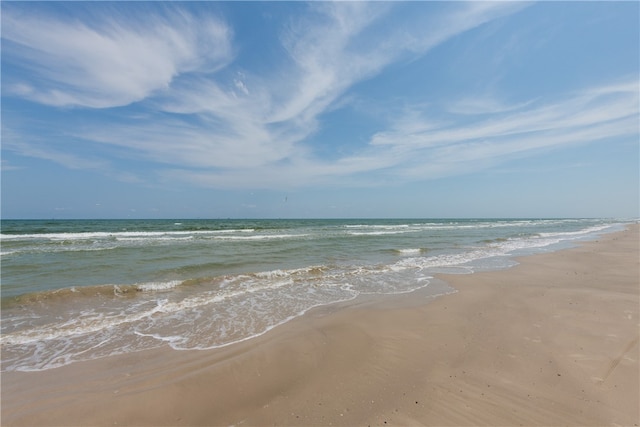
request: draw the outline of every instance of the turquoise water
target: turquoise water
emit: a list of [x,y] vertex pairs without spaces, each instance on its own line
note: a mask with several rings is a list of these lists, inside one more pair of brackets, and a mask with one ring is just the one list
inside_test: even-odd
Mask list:
[[65,221],[3,220],[1,234],[2,370],[45,370],[77,361],[168,345],[178,350],[215,348],[254,337],[315,307],[353,299],[366,294],[398,294],[428,287],[434,273],[442,272],[466,274],[481,270],[507,268],[515,264],[513,256],[558,249],[597,235],[622,229],[625,221],[593,219],[363,220],[73,220]]

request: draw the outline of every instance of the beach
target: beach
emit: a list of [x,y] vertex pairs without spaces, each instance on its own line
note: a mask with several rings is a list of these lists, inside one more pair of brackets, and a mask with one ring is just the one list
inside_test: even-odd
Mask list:
[[640,229],[636,223],[624,231],[600,236],[597,241],[581,242],[578,247],[518,258],[519,265],[507,269],[469,274],[441,275],[426,289],[439,286],[446,295],[435,296],[423,289],[398,295],[362,297],[346,302],[318,307],[262,335],[218,349],[198,351],[178,351],[165,347],[80,362],[38,372],[2,372],[2,425],[350,425],[594,425],[639,425],[639,345]]

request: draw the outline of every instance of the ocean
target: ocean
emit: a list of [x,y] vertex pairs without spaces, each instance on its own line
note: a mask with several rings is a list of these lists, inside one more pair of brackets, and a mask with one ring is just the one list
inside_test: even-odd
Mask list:
[[[423,289],[428,292],[435,273],[469,274],[478,271],[508,268],[516,264],[513,257],[561,249],[625,227],[625,221],[604,219],[404,219],[280,220],[1,220],[1,371],[35,371],[55,368],[75,362],[165,346],[178,350],[213,349],[256,337],[316,307],[372,295],[381,297]],[[443,292],[440,286],[433,293]]]

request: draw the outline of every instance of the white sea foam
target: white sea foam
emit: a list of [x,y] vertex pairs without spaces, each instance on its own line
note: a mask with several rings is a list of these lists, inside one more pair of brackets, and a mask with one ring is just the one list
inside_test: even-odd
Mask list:
[[600,225],[594,226],[579,230],[573,231],[549,232],[543,232],[539,233],[540,237],[545,237],[559,239],[571,239],[584,236],[593,235],[611,228],[612,227],[609,223],[604,225]]
[[406,249],[400,249],[396,250],[399,254],[404,255],[414,255],[419,254],[424,250],[420,248],[408,248]]
[[35,240],[74,241],[104,239],[130,239],[135,238],[144,239],[164,237],[164,238],[179,237],[216,235],[220,234],[237,233],[250,233],[256,231],[253,229],[224,229],[222,230],[164,231],[131,231],[109,232],[89,232],[67,233],[51,233],[29,234],[0,234],[0,240]]
[[308,234],[259,234],[261,235],[243,236],[216,236],[215,239],[220,240],[236,240],[240,241],[259,240],[285,239],[308,237]]
[[347,233],[353,236],[381,236],[385,235],[404,234],[416,231],[411,229],[406,229],[402,228],[404,229],[400,229],[385,231],[357,231],[349,232]]
[[115,237],[116,241],[127,242],[149,242],[170,241],[191,240],[195,237],[191,235],[186,236],[184,235],[171,236],[173,235],[162,235],[151,238],[149,236],[137,237]]
[[137,289],[141,291],[164,291],[172,289],[182,284],[184,282],[180,280],[171,280],[173,281],[161,282],[150,282],[138,284],[136,286]]
[[374,229],[386,229],[390,230],[395,229],[402,229],[407,228],[411,225],[407,224],[389,225],[367,224],[356,224],[354,225],[346,225],[343,227],[348,228],[356,228],[363,229],[361,228]]
[[4,334],[0,337],[0,342],[4,345],[21,345],[33,343],[41,343],[45,341],[78,336],[111,329],[126,323],[133,323],[149,316],[159,311],[161,306],[160,303],[153,308],[133,313],[120,313],[110,316],[103,313],[85,313],[81,316],[67,319],[66,321],[49,324],[14,333]]

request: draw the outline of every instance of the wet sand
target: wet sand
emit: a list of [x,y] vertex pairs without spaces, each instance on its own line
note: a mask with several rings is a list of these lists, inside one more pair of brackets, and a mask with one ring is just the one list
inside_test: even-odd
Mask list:
[[639,425],[640,228],[635,224],[624,232],[607,235],[572,249],[518,259],[520,265],[507,270],[466,275],[439,276],[458,291],[435,299],[419,292],[382,299],[362,299],[352,303],[319,308],[256,339],[211,351],[177,351],[162,349],[85,362],[43,372],[8,372],[2,374],[2,425],[383,425],[598,425]]

